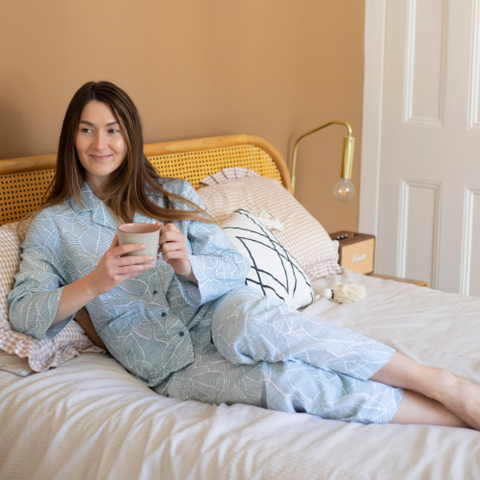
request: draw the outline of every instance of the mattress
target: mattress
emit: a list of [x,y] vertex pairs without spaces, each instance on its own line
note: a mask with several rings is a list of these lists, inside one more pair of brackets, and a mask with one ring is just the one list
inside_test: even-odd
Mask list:
[[[56,369],[21,377],[5,371],[0,371],[0,480],[94,479],[249,479],[327,479],[331,480],[376,479],[480,479],[480,433],[468,429],[415,425],[365,425],[326,420],[307,414],[282,413],[239,404],[217,406],[159,396],[130,375],[111,356],[99,354],[83,354]],[[344,270],[342,275],[319,280],[313,285],[316,291],[335,281],[366,285],[367,298],[355,304],[338,305],[322,298],[307,308],[305,312],[323,317],[388,344],[400,352],[426,364],[444,367],[480,384],[480,356],[477,339],[480,332],[480,299],[435,291],[422,287],[367,277]]]

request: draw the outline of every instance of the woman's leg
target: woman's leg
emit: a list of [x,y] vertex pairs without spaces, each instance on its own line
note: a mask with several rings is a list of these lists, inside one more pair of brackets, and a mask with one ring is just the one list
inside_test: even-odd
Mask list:
[[300,362],[257,363],[244,365],[235,365],[229,362],[211,345],[196,346],[194,362],[171,376],[167,384],[155,389],[160,394],[184,400],[194,400],[214,404],[225,403],[229,404],[238,403],[253,405],[284,412],[304,412],[327,419],[364,423],[389,423],[398,410],[402,397],[403,390],[377,382],[365,381],[310,366]]
[[444,407],[442,404],[423,395],[409,390],[404,390],[404,395],[401,403],[399,409],[390,423],[407,424],[416,424],[446,426],[468,428],[469,425]]
[[445,370],[422,365],[396,352],[387,364],[371,377],[371,380],[393,386],[405,389],[404,398],[397,413],[391,423],[412,423],[444,425],[464,427],[468,425],[480,431],[480,386],[473,384],[450,373]]
[[223,298],[215,307],[212,318],[212,337],[217,350],[230,362],[237,365],[246,365],[264,361],[271,363],[290,361],[302,362],[307,365],[351,376],[361,380],[367,380],[391,359],[394,350],[369,338],[315,316],[303,314],[287,307],[285,303],[275,298],[263,296],[253,289],[246,287],[232,292]]
[[414,423],[459,426],[469,425],[480,431],[480,387],[458,378],[444,370],[424,366],[397,353],[380,343],[320,318],[302,314],[286,307],[284,303],[270,297],[252,298],[239,291],[240,295],[229,295],[219,302],[214,312],[212,323],[213,340],[220,353],[233,364],[251,364],[262,361],[273,363],[288,360],[304,362],[308,365],[346,375],[362,380],[371,380],[407,390],[399,409],[392,421],[396,423]]

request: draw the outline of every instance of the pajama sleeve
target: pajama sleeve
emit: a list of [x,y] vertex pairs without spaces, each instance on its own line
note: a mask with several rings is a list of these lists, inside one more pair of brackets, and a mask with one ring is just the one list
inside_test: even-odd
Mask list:
[[[182,294],[187,303],[192,306],[199,306],[205,303],[216,299],[234,289],[245,285],[245,280],[251,264],[236,248],[218,225],[199,221],[182,221],[179,226],[187,240],[188,256],[195,276],[199,284],[197,284],[180,275],[176,275],[177,280]],[[203,202],[188,182],[181,181],[174,184],[181,184],[182,188],[174,192],[204,208]],[[186,208],[185,204],[179,208]]]
[[58,232],[53,223],[46,212],[41,212],[32,222],[22,247],[23,252],[21,256],[20,270],[15,277],[16,281],[13,289],[8,296],[9,318],[13,329],[21,333],[31,335],[39,339],[51,339],[61,331],[75,315],[69,317],[53,327],[50,327],[57,313],[63,289],[66,284],[61,272],[61,255],[59,255],[59,245]]

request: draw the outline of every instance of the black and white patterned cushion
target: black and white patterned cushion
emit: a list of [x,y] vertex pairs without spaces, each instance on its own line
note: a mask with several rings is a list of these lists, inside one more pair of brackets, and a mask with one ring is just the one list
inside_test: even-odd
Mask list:
[[250,260],[251,267],[246,280],[246,284],[261,291],[264,295],[276,297],[284,301],[289,307],[297,309],[309,304],[313,301],[314,295],[312,287],[305,273],[293,256],[265,226],[246,209],[238,209],[221,226],[234,245]]

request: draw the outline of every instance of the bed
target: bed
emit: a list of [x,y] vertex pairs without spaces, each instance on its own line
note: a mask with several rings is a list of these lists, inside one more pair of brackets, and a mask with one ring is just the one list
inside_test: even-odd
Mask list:
[[[322,419],[306,414],[282,413],[245,405],[213,405],[162,397],[137,380],[97,344],[84,333],[82,318],[72,324],[73,341],[67,337],[53,345],[18,337],[6,328],[5,298],[0,300],[0,379],[0,479],[165,479],[332,479],[480,479],[480,433],[467,429],[414,425],[363,425]],[[444,368],[480,384],[480,353],[476,340],[480,334],[480,299],[360,275],[338,267],[331,253],[338,245],[329,243],[321,268],[308,260],[308,249],[318,250],[318,242],[303,238],[290,240],[288,231],[277,236],[296,250],[301,242],[308,242],[300,256],[315,293],[336,282],[364,285],[368,296],[359,302],[341,305],[317,297],[304,311],[322,317],[383,342],[417,361]],[[249,199],[245,189],[266,192],[271,185],[270,201],[286,215],[280,201],[290,202],[291,183],[287,167],[277,150],[268,141],[253,135],[231,135],[218,137],[145,145],[145,153],[162,175],[186,178],[197,189],[203,179],[212,179],[203,197],[209,211],[221,220]],[[54,174],[55,155],[0,161],[0,265],[0,291],[6,292],[11,284],[20,251],[15,223],[38,205]],[[215,175],[226,168],[235,178],[222,184]],[[294,223],[309,215],[293,209],[288,218]],[[237,170],[255,172],[254,178],[236,178]],[[257,198],[252,205],[262,209],[262,201]]]

